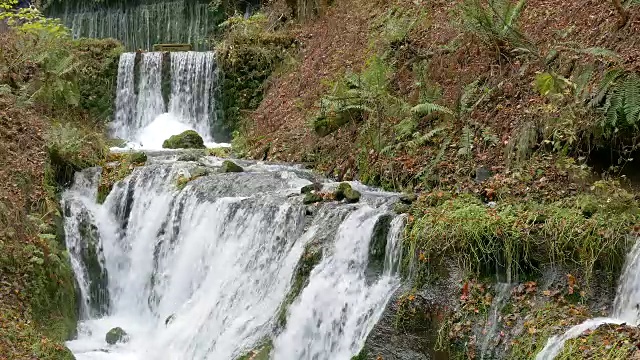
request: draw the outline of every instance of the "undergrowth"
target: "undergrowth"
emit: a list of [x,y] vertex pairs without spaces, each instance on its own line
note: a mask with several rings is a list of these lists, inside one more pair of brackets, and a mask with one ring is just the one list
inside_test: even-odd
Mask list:
[[543,265],[556,264],[580,268],[587,282],[591,279],[594,269],[605,269],[619,274],[626,253],[631,243],[630,235],[639,219],[638,205],[632,194],[618,187],[616,183],[600,181],[595,183],[590,192],[547,204],[532,201],[504,200],[490,207],[475,197],[467,195],[453,196],[438,192],[422,198],[413,208],[413,221],[410,225],[407,264],[415,258],[419,271],[418,286],[427,282],[428,266],[437,266],[442,261],[453,259],[470,274],[478,274],[495,271],[496,267],[503,269],[513,281],[519,273],[523,275],[534,273]]

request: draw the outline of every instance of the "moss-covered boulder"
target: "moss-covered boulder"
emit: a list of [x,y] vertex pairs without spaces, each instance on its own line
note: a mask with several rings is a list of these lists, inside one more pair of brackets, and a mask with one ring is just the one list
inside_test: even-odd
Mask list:
[[324,201],[321,195],[316,193],[311,193],[311,192],[306,194],[303,200],[303,203],[307,205],[316,203]]
[[354,189],[347,183],[342,183],[341,182],[334,193],[335,199],[339,201],[344,200],[349,203],[355,203],[359,201],[361,196],[361,193]]
[[129,155],[129,159],[132,164],[145,164],[147,160],[147,156],[146,153],[142,152],[134,152]]
[[235,163],[229,160],[225,160],[222,165],[221,170],[221,172],[225,173],[238,172],[242,172],[245,170],[244,169]]
[[200,135],[196,131],[192,130],[188,130],[180,134],[171,136],[169,139],[165,140],[163,144],[163,148],[172,149],[205,149],[204,141]]
[[105,339],[108,344],[113,345],[120,342],[123,343],[128,341],[129,337],[127,333],[121,328],[120,327],[116,327],[112,329],[106,334]]
[[322,185],[318,183],[312,183],[301,188],[301,194],[306,194],[310,193],[314,191],[319,191],[322,189]]

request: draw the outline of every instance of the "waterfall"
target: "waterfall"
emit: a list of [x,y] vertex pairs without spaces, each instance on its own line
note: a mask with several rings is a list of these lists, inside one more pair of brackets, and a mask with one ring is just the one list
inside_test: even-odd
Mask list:
[[619,283],[611,317],[606,317],[590,319],[567,330],[564,334],[551,337],[541,352],[536,356],[536,360],[553,360],[562,350],[565,342],[571,339],[578,337],[587,331],[595,329],[604,324],[628,324],[634,326],[640,325],[640,243],[637,239],[635,244],[631,251],[627,256],[624,269],[619,280]]
[[[377,321],[398,284],[397,266],[391,265],[376,275],[367,272],[369,248],[377,224],[382,217],[394,216],[389,210],[398,197],[354,184],[364,195],[359,204],[330,202],[309,206],[303,205],[300,189],[316,178],[312,173],[292,166],[243,163],[245,173],[218,173],[221,160],[211,157],[203,158],[199,163],[176,161],[164,154],[157,158],[151,157],[146,166],[136,169],[130,177],[116,184],[102,206],[95,203],[98,170],[90,169],[77,174],[73,187],[64,193],[65,213],[66,237],[84,305],[87,309],[79,326],[79,338],[67,344],[78,359],[200,359],[233,360],[268,339],[273,339],[272,359],[281,360],[321,359],[348,360],[360,351],[369,332]],[[310,274],[308,284],[289,308],[285,329],[278,328],[277,315],[291,287],[295,270],[307,244],[313,243],[323,247],[323,257]],[[90,218],[98,238],[89,244],[99,250],[98,266],[88,266],[77,245],[88,239],[77,219]],[[396,216],[389,226],[385,263],[397,264],[405,216]],[[117,326],[124,328],[132,338],[128,343],[108,346],[104,339],[106,331]],[[177,177],[189,175],[204,165],[209,175],[191,181],[182,190],[176,187]],[[109,280],[98,282],[109,300],[99,303],[91,300],[90,279]],[[336,185],[326,182],[327,189]]]
[[206,1],[169,1],[123,2],[101,6],[85,2],[64,1],[60,4],[54,4],[51,9],[47,11],[47,16],[60,18],[64,24],[71,28],[74,38],[88,37],[93,38],[114,38],[122,41],[129,51],[144,50],[152,50],[154,44],[169,43],[191,43],[195,50],[206,50],[209,33],[215,25]]
[[187,130],[196,130],[206,142],[226,139],[227,135],[224,130],[218,115],[219,110],[216,103],[216,93],[219,88],[219,74],[214,52],[180,52],[170,53],[150,52],[148,53],[125,53],[121,55],[118,70],[115,119],[111,125],[114,136],[129,141],[137,147],[152,149],[161,149],[163,141],[171,136]]

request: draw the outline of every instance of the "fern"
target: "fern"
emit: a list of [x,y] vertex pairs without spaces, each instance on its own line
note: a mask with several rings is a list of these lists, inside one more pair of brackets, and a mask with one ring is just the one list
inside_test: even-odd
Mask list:
[[411,111],[418,116],[426,116],[434,112],[441,112],[447,114],[453,115],[453,112],[449,109],[447,107],[428,102],[424,102],[426,103],[419,104],[413,107]]
[[635,74],[618,75],[617,79],[621,77],[625,78],[610,87],[603,109],[605,116],[603,125],[605,134],[608,135],[622,131],[630,131],[637,132],[640,121],[640,78]]
[[410,117],[403,120],[395,126],[396,138],[400,140],[407,138],[414,133],[417,126],[417,122],[414,118]]
[[474,132],[469,126],[465,126],[462,131],[460,146],[458,151],[458,155],[465,156],[470,156],[472,152],[473,145],[475,136]]

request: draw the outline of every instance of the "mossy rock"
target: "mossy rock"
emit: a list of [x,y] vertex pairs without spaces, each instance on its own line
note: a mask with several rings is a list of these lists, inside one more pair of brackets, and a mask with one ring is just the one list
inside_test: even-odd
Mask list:
[[271,340],[268,341],[236,359],[237,360],[269,360],[269,355],[273,348],[273,344]]
[[400,214],[408,213],[409,212],[411,208],[410,205],[400,202],[399,202],[394,205],[393,209],[395,213]]
[[117,327],[112,329],[106,334],[105,339],[108,344],[113,345],[120,342],[123,343],[127,342],[129,338],[128,334],[121,328]]
[[346,200],[347,203],[357,203],[361,197],[361,193],[354,189],[347,183],[341,183],[337,188],[334,194],[337,201]]
[[188,130],[180,134],[171,136],[169,139],[165,140],[162,147],[169,149],[205,149],[204,141],[200,135],[196,131],[192,130]]
[[129,154],[129,159],[132,164],[142,164],[146,163],[147,159],[148,159],[146,153],[142,152],[134,152]]
[[307,205],[316,203],[324,201],[321,195],[316,193],[311,193],[311,192],[306,194],[303,200],[303,203]]
[[181,154],[182,155],[178,156],[177,161],[192,162],[198,161],[200,158],[201,157],[199,153],[195,152],[187,152],[189,153]]
[[243,172],[244,170],[242,167],[233,162],[229,160],[225,160],[222,165],[221,170],[221,172],[226,173],[234,173]]
[[410,205],[411,204],[417,200],[417,195],[413,193],[405,193],[400,196],[400,200],[402,203]]
[[301,188],[301,194],[306,194],[310,193],[314,191],[319,191],[322,189],[322,185],[318,183],[314,183],[305,186]]

